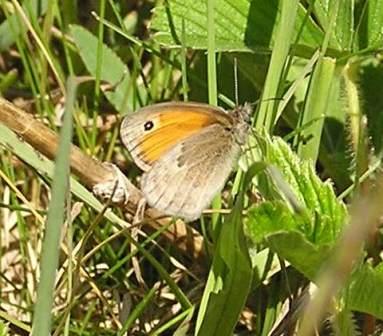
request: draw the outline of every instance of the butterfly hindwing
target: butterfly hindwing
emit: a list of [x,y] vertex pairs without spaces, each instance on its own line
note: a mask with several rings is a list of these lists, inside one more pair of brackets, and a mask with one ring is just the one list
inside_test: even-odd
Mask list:
[[179,216],[189,221],[198,218],[203,210],[209,206],[214,196],[222,189],[239,154],[241,148],[236,144],[234,139],[222,125],[216,124],[207,127],[200,132],[178,143],[158,160],[142,177],[141,188],[149,205],[171,215]]

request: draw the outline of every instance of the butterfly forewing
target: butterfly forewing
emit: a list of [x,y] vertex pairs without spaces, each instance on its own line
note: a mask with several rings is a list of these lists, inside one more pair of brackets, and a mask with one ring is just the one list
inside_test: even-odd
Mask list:
[[125,117],[122,123],[120,132],[122,141],[129,151],[133,159],[142,170],[148,171],[152,165],[177,143],[199,132],[206,127],[218,123],[224,125],[230,125],[232,122],[231,117],[222,110],[208,105],[196,103],[163,103],[144,108],[131,115]]

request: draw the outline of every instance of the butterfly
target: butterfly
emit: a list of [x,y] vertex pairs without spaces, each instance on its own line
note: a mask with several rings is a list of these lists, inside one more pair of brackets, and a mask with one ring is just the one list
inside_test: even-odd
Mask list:
[[130,153],[133,160],[144,172],[141,179],[141,189],[148,204],[166,214],[182,218],[187,221],[192,221],[200,217],[203,210],[207,208],[216,194],[221,191],[241,152],[241,149],[246,142],[250,127],[250,120],[252,109],[249,103],[239,106],[228,112],[220,108],[201,103],[187,102],[171,102],[157,104],[145,107],[123,118],[120,129],[121,141]]

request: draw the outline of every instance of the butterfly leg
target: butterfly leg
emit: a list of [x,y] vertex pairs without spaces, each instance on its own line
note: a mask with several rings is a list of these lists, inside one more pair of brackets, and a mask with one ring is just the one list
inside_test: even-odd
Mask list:
[[111,163],[104,162],[106,168],[113,171],[114,178],[113,179],[101,182],[93,186],[92,190],[95,195],[100,197],[104,199],[110,199],[114,203],[127,203],[129,199],[130,194],[129,193],[130,182],[117,166]]
[[133,224],[137,224],[142,222],[144,218],[144,215],[146,207],[146,200],[143,196],[138,203],[136,211],[134,216],[133,223]]

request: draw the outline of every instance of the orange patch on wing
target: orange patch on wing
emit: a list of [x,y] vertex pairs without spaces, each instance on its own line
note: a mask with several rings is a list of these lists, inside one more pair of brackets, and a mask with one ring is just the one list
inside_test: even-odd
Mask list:
[[196,111],[176,110],[168,113],[160,113],[157,118],[157,123],[154,130],[145,135],[139,146],[140,150],[140,158],[146,163],[150,164],[157,160],[177,143],[181,140],[186,138],[200,131],[204,128],[212,124],[219,122],[214,115]]

